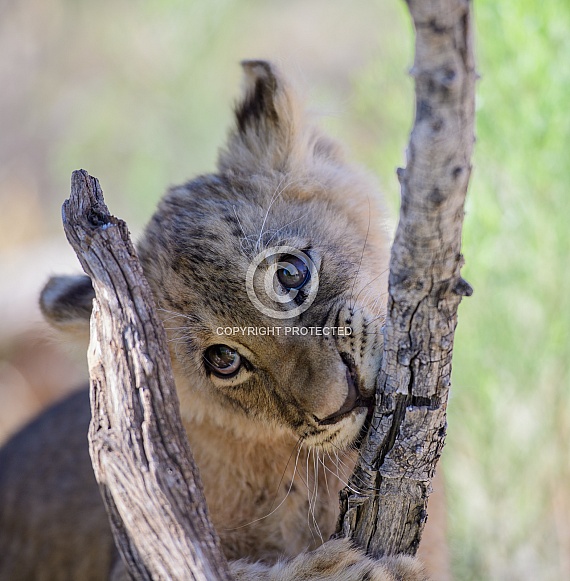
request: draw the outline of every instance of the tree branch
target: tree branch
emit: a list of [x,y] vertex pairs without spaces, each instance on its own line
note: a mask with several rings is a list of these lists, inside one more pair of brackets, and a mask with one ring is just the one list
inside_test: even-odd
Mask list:
[[229,570],[221,551],[219,540],[209,520],[201,482],[181,420],[164,329],[156,313],[152,296],[129,236],[126,223],[109,215],[98,181],[82,170],[73,172],[70,197],[63,205],[64,230],[85,271],[91,278],[96,294],[91,322],[91,340],[89,352],[92,417],[89,433],[90,451],[96,476],[108,511],[116,543],[132,578],[144,580],[158,579],[231,580]]
[[[460,251],[464,204],[471,168],[470,161],[474,140],[474,91],[476,76],[473,56],[470,3],[466,0],[407,0],[416,32],[415,62],[411,73],[416,82],[416,116],[407,151],[407,168],[397,170],[401,188],[400,219],[391,255],[388,305],[382,367],[378,381],[377,406],[350,485],[341,492],[341,510],[336,536],[351,536],[370,553],[377,556],[402,553],[415,554],[426,521],[430,482],[443,447],[446,430],[446,409],[450,382],[453,342],[459,302],[473,290],[459,275],[463,261]],[[367,489],[367,494],[353,491]]]

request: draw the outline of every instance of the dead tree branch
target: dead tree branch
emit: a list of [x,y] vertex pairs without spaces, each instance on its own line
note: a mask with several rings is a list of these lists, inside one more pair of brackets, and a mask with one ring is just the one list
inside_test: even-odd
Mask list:
[[[391,254],[388,307],[382,368],[378,379],[377,404],[370,431],[363,444],[351,487],[342,491],[338,535],[352,537],[371,554],[379,555],[416,552],[426,519],[430,482],[443,447],[446,430],[446,410],[450,381],[453,342],[460,299],[472,293],[471,287],[459,276],[463,261],[460,248],[465,199],[471,168],[470,160],[474,141],[474,91],[476,76],[472,46],[471,3],[466,0],[407,0],[416,32],[415,62],[411,72],[416,85],[416,116],[407,151],[407,167],[398,171],[401,188],[400,220]],[[367,487],[368,494],[353,492]]]
[[126,223],[109,215],[98,181],[82,170],[73,173],[70,198],[64,203],[63,217],[66,234],[85,271],[91,278],[96,295],[91,324],[91,340],[89,353],[92,417],[89,434],[90,450],[96,477],[104,498],[116,542],[132,578],[137,580],[186,579],[205,581],[231,579],[217,536],[209,520],[201,482],[181,420],[164,329],[156,313],[152,296],[131,242]]

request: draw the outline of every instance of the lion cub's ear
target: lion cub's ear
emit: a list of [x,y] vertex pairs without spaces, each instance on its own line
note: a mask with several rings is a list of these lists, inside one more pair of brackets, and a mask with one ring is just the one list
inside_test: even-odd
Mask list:
[[77,333],[89,333],[89,321],[92,309],[92,302],[95,295],[90,278],[84,275],[77,276],[59,276],[51,277],[43,289],[40,296],[40,308],[45,317],[53,326],[66,332]]
[[244,72],[244,83],[243,94],[235,108],[235,127],[230,133],[226,148],[221,151],[218,162],[219,171],[252,172],[262,172],[266,170],[286,170],[296,149],[302,140],[303,111],[294,93],[276,66],[266,61],[256,60],[241,62]]
[[284,80],[274,65],[265,61],[248,61],[241,62],[244,73],[244,93],[242,99],[235,108],[235,114],[239,133],[243,136],[254,133],[256,138],[271,140],[274,136],[275,130],[282,126],[284,122],[290,121],[287,117],[290,112],[291,104],[286,85]]

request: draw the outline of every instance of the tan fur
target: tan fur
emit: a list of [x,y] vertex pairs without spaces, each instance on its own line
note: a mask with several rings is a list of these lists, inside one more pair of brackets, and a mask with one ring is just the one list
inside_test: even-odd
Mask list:
[[[410,558],[371,560],[345,540],[324,542],[333,534],[338,510],[338,492],[351,473],[355,458],[354,446],[370,409],[381,358],[389,243],[383,228],[384,211],[372,180],[365,173],[347,162],[341,148],[314,126],[282,75],[267,62],[246,62],[244,95],[236,108],[236,124],[220,154],[217,172],[172,189],[162,200],[139,245],[140,257],[168,334],[183,420],[204,483],[209,510],[237,580],[299,581],[303,579],[333,581],[425,579],[419,562]],[[18,574],[17,557],[46,546],[61,552],[67,538],[81,539],[87,516],[79,515],[70,525],[48,530],[44,520],[57,521],[60,505],[70,493],[92,498],[96,491],[88,463],[84,461],[74,469],[63,464],[51,485],[54,497],[41,508],[15,473],[0,481],[0,507],[10,499],[10,510],[0,516],[0,555],[8,555],[0,565],[0,579],[31,579],[46,564],[30,564],[19,568],[33,573]],[[307,252],[318,270],[319,284],[314,304],[294,319],[277,320],[255,308],[244,289],[247,269],[258,252],[283,244]],[[58,280],[48,284],[42,298],[43,312],[63,328],[67,310],[72,325],[85,310],[85,282]],[[23,447],[41,439],[45,454],[64,455],[65,448],[41,419],[0,452],[0,465],[14,469]],[[279,326],[351,326],[351,336],[219,335],[219,328],[238,326],[263,328]],[[217,376],[204,362],[209,346],[226,345],[240,354],[243,363],[234,377]],[[92,579],[123,579],[126,573],[114,554],[107,552],[100,558],[90,558]],[[83,554],[56,561],[46,579],[72,579]],[[47,468],[37,461],[30,475],[39,479]],[[48,414],[64,414],[66,403]],[[30,541],[31,528],[44,532]],[[99,524],[105,515],[100,507],[96,511]],[[97,537],[110,545],[108,532]]]

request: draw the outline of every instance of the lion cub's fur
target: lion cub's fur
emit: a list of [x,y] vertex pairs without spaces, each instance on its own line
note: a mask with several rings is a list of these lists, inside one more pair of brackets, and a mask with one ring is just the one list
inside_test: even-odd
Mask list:
[[[370,177],[347,162],[341,148],[314,126],[280,72],[264,61],[245,62],[245,93],[236,107],[235,126],[219,156],[217,172],[171,189],[162,200],[139,245],[139,255],[167,329],[183,419],[205,487],[210,513],[236,578],[286,580],[424,579],[419,563],[411,558],[371,561],[345,540],[324,542],[334,532],[338,509],[338,492],[350,475],[355,453],[353,449],[368,412],[381,359],[382,327],[385,308],[388,249],[382,206]],[[119,579],[126,573],[117,557],[87,455],[86,436],[89,413],[87,397],[83,391],[50,410],[10,441],[0,454],[0,579]],[[282,244],[305,251],[318,268],[318,292],[313,305],[297,317],[285,323],[260,312],[249,299],[244,285],[248,267],[258,252]],[[88,278],[53,278],[42,295],[42,310],[58,327],[74,329],[89,315],[92,292]],[[310,327],[352,327],[351,336],[219,335],[220,327],[273,327],[282,324]],[[203,363],[207,348],[221,343],[240,354],[243,364],[232,377],[219,376]]]

